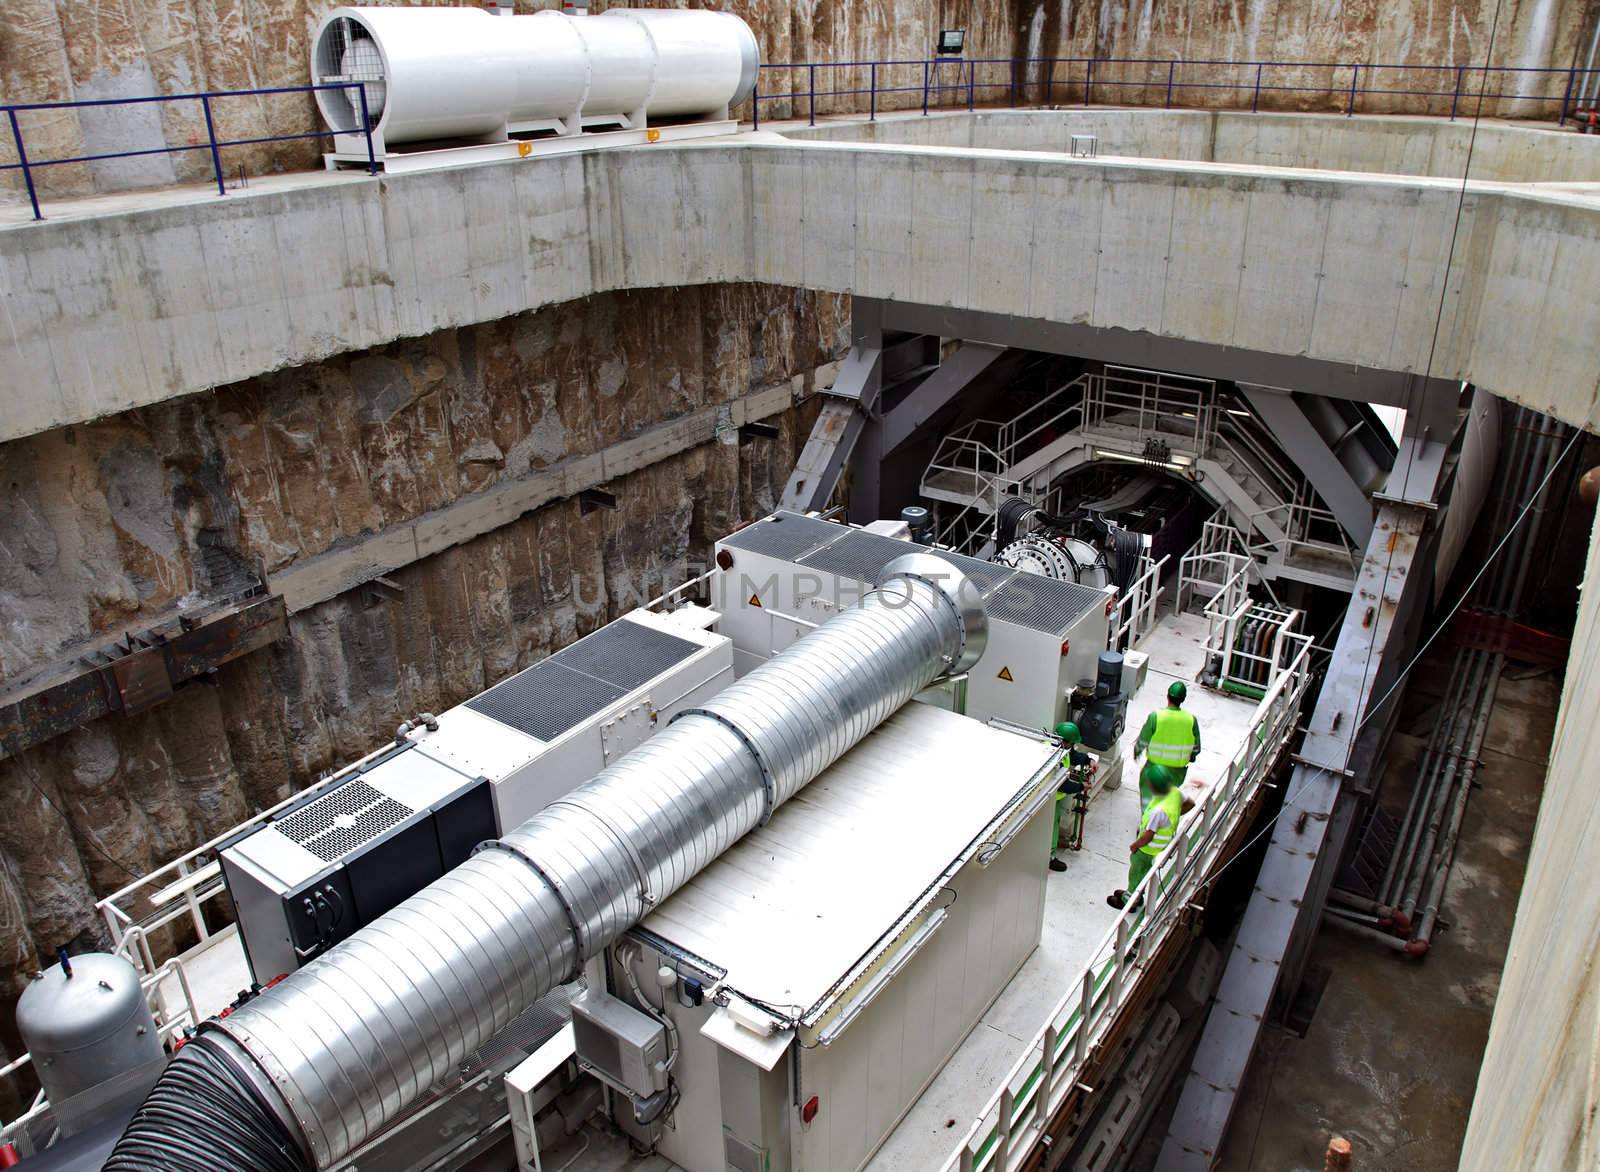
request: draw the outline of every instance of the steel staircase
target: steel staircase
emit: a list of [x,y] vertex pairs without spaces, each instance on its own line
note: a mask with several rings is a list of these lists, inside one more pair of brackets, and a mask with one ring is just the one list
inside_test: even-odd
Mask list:
[[1240,547],[1256,561],[1264,579],[1285,577],[1348,590],[1358,562],[1353,545],[1302,474],[1285,463],[1272,436],[1243,398],[1204,380],[1111,366],[1064,383],[1006,420],[977,420],[945,437],[924,471],[920,493],[938,506],[940,540],[973,546],[994,537],[994,518],[1003,499],[1016,495],[1055,512],[1063,503],[1051,499],[1062,476],[1094,460],[1118,460],[1160,468],[1190,480],[1218,505],[1224,524],[1237,532]]

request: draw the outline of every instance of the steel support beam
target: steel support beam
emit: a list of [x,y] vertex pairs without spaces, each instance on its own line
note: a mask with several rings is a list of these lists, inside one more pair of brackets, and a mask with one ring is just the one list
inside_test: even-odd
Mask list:
[[1348,469],[1313,425],[1289,391],[1240,383],[1240,390],[1287,455],[1306,477],[1324,504],[1355,543],[1364,546],[1372,533],[1373,507],[1363,487],[1356,483]]
[[1357,751],[1387,720],[1372,705],[1384,700],[1410,644],[1406,638],[1430,589],[1425,560],[1418,559],[1430,510],[1422,506],[1390,503],[1381,507],[1336,644],[1330,667],[1277,817],[1259,874],[1157,1164],[1157,1172],[1202,1172],[1214,1166],[1242,1081],[1279,986],[1288,989],[1297,944],[1320,917],[1321,905],[1352,810],[1345,789],[1357,766],[1371,766],[1370,754]]
[[994,368],[999,360],[1010,353],[1006,348],[964,341],[960,348],[931,375],[920,383],[907,397],[883,415],[881,453],[889,456],[911,439],[976,380]]
[[821,411],[783,491],[779,507],[801,513],[825,509],[865,429],[875,413],[883,385],[884,363],[884,341],[881,323],[881,302],[863,301],[853,307],[851,350],[841,365],[833,387],[825,395]]
[[1299,356],[1279,355],[1163,336],[1153,333],[894,301],[881,303],[883,328],[956,337],[995,345],[1264,386],[1293,387],[1295,391],[1424,411],[1437,437],[1445,439],[1461,389],[1458,380],[1426,379],[1406,372],[1369,368]]
[[175,688],[230,661],[284,637],[288,628],[283,596],[257,594],[237,602],[217,605],[126,636],[70,663],[54,666],[0,696],[0,760],[115,711],[130,715],[152,707],[170,698]]
[[1431,507],[1439,492],[1446,456],[1453,440],[1453,429],[1408,413],[1394,464],[1383,490],[1375,495],[1376,500],[1415,504]]

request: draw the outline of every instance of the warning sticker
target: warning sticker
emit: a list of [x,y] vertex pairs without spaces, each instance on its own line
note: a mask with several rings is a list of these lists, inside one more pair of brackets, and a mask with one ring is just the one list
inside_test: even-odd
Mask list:
[[752,594],[748,604],[757,608],[762,608],[762,604],[757,594]]
[[1003,666],[997,675],[999,679],[1010,682],[1014,682],[1014,678],[1011,673],[1008,666]]

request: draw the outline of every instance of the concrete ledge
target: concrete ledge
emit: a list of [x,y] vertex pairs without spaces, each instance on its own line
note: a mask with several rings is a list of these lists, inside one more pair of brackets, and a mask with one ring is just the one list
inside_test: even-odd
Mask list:
[[1072,134],[1095,134],[1101,156],[1110,156],[1459,179],[1502,182],[1600,182],[1600,138],[1541,124],[1500,121],[1480,121],[1475,140],[1472,120],[1402,115],[1357,115],[1154,109],[1147,107],[1063,107],[1034,109],[890,113],[870,121],[863,115],[830,119],[811,128],[803,120],[762,125],[797,141],[824,141],[1064,152]]
[[0,279],[7,319],[0,345],[0,439],[13,438],[406,337],[498,318],[607,290],[749,280],[1130,331],[1129,361],[1138,362],[1139,337],[1166,337],[1390,371],[1470,379],[1501,395],[1578,422],[1592,414],[1600,362],[1600,201],[1583,192],[1475,182],[1443,180],[1135,159],[1076,160],[1054,153],[791,141],[765,132],[713,143],[631,148],[381,178],[301,176],[227,198],[160,192],[157,206],[0,229]]
[[591,455],[572,457],[400,524],[296,563],[270,576],[270,590],[282,596],[290,613],[301,611],[387,573],[507,525],[527,513],[558,500],[565,499],[714,440],[721,432],[775,416],[802,401],[819,386],[830,386],[834,369],[833,364],[716,407],[702,409],[650,428]]

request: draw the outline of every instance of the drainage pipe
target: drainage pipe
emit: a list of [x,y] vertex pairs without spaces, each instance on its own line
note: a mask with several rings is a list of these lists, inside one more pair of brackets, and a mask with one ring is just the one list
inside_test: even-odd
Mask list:
[[1403,931],[1410,930],[1423,883],[1429,873],[1434,852],[1461,770],[1461,765],[1478,710],[1485,705],[1483,685],[1491,657],[1486,652],[1470,652],[1472,665],[1467,697],[1472,706],[1460,727],[1460,734],[1452,736],[1446,747],[1448,755],[1437,790],[1437,797],[1429,811],[1425,834],[1414,859],[1412,873],[1406,882],[1400,902],[1394,913],[1396,925]]
[[1408,949],[1413,955],[1422,955],[1429,948],[1444,889],[1462,826],[1468,798],[1478,766],[1478,755],[1481,751],[1493,705],[1493,700],[1505,662],[1504,654],[1495,654],[1486,682],[1484,702],[1479,707],[1468,749],[1468,756],[1462,770],[1461,782],[1452,811],[1447,833],[1440,847],[1438,862],[1429,880],[1425,902],[1415,938]]
[[452,1076],[463,1058],[639,920],[915,695],[938,679],[968,669],[982,651],[987,629],[977,592],[949,562],[927,553],[892,561],[868,596],[663,730],[592,779],[224,1020],[205,1023],[201,1037],[215,1036],[244,1089],[192,1109],[173,1089],[185,1051],[170,1064],[105,1166],[111,1172],[159,1167],[174,1172],[231,1167],[226,1150],[210,1148],[208,1135],[227,1130],[194,1122],[205,1114],[239,1120],[237,1131],[270,1131],[291,1138],[299,1168],[327,1168],[379,1132],[433,1084]]
[[1465,673],[1461,669],[1461,657],[1457,656],[1438,717],[1433,724],[1420,761],[1418,773],[1396,843],[1378,890],[1375,910],[1380,918],[1387,918],[1409,873],[1410,861],[1419,837],[1422,815],[1431,803],[1442,741],[1446,738],[1460,706]]

